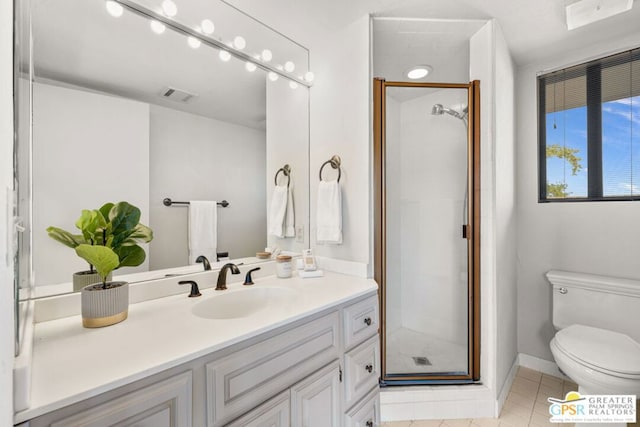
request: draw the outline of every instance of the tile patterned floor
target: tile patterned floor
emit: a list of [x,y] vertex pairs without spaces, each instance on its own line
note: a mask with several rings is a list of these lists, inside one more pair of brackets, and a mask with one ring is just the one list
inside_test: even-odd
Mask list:
[[[544,427],[548,426],[561,427],[572,427],[573,423],[551,424],[549,420],[547,397],[563,398],[568,391],[576,391],[578,387],[575,383],[551,376],[529,369],[520,367],[517,373],[510,391],[499,418],[428,420],[390,422],[382,423],[382,427]],[[640,421],[628,426],[640,426]]]

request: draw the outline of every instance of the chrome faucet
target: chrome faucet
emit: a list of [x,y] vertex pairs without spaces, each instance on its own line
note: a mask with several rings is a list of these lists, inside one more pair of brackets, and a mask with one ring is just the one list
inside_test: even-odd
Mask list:
[[223,266],[219,272],[217,283],[215,290],[227,290],[226,282],[226,278],[227,272],[230,268],[232,274],[240,274],[240,270],[234,263],[228,263]]
[[207,271],[211,270],[211,266],[209,260],[203,255],[197,256],[196,263],[203,263],[204,269],[206,271]]

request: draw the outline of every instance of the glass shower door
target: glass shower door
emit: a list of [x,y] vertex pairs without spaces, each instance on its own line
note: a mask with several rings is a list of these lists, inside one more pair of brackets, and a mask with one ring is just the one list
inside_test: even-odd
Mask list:
[[434,86],[385,82],[383,102],[377,109],[381,117],[382,146],[380,184],[383,203],[381,223],[384,234],[381,256],[385,261],[381,279],[383,290],[383,384],[435,381],[472,381],[474,377],[474,318],[472,299],[474,290],[472,225],[469,220],[473,213],[473,194],[468,190],[473,189],[473,146],[469,124],[475,123],[469,114],[472,91],[468,85]]

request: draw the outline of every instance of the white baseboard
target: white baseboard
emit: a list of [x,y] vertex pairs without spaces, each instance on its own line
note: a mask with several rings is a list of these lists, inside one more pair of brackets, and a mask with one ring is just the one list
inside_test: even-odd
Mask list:
[[522,353],[518,353],[517,364],[520,366],[535,370],[543,373],[549,375],[564,379],[570,379],[560,372],[556,363],[552,361],[550,361],[526,354]]
[[516,375],[518,370],[519,365],[518,362],[520,357],[516,356],[513,363],[511,368],[503,385],[497,400],[496,405],[496,414],[500,414],[506,400],[513,384]]

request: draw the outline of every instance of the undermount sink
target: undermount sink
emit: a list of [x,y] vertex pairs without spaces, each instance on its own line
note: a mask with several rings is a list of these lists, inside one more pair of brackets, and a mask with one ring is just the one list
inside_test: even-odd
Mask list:
[[271,305],[278,305],[293,300],[290,298],[296,294],[295,290],[280,288],[256,287],[213,296],[196,304],[192,309],[192,313],[199,317],[209,319],[234,319],[248,317],[255,314]]

